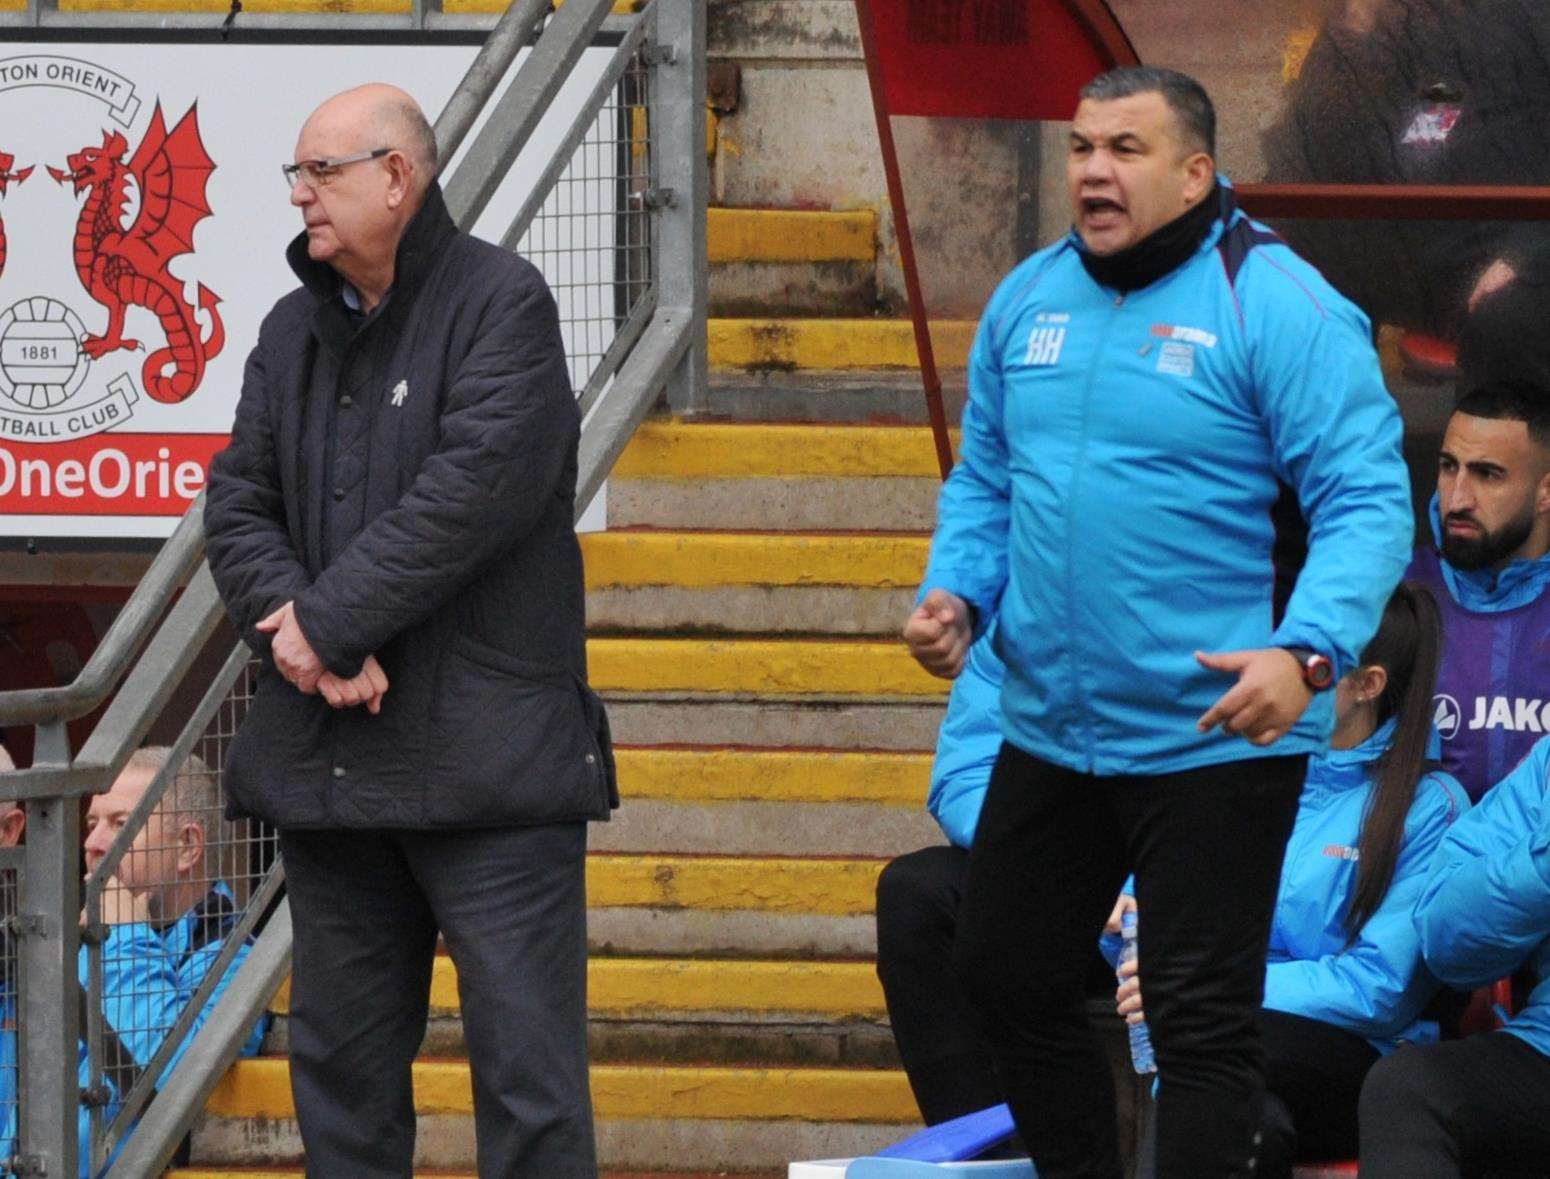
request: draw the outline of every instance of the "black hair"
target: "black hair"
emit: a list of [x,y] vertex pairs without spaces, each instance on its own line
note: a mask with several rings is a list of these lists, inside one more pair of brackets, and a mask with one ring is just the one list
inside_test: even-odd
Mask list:
[[1360,655],[1361,666],[1382,666],[1388,679],[1377,703],[1378,724],[1397,718],[1393,739],[1377,764],[1375,789],[1363,820],[1358,842],[1359,858],[1355,885],[1344,923],[1350,943],[1381,904],[1390,887],[1403,841],[1405,825],[1426,761],[1432,729],[1432,705],[1440,653],[1441,627],[1436,602],[1424,584],[1402,582],[1387,603],[1377,633]]
[[1527,381],[1505,378],[1463,389],[1455,402],[1455,411],[1476,417],[1495,420],[1520,420],[1526,423],[1531,438],[1542,448],[1550,450],[1550,392]]
[[1204,88],[1192,77],[1176,70],[1152,66],[1122,66],[1096,76],[1081,89],[1079,97],[1096,101],[1110,101],[1147,93],[1159,93],[1178,120],[1184,142],[1191,148],[1205,152],[1214,158],[1216,151],[1216,115],[1213,103]]

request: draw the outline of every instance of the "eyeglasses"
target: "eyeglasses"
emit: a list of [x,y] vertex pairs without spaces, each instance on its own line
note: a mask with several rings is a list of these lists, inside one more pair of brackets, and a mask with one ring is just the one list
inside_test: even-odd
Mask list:
[[351,155],[329,159],[316,159],[281,165],[281,169],[287,188],[292,190],[299,179],[308,187],[314,190],[324,187],[331,183],[340,169],[347,165],[379,158],[397,149],[390,147],[383,147]]

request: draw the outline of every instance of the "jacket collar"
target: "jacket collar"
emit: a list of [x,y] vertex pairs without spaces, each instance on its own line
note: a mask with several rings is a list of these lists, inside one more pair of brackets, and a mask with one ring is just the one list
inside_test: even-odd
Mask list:
[[1397,724],[1396,718],[1390,718],[1364,741],[1349,749],[1329,749],[1310,759],[1306,781],[1306,787],[1338,791],[1349,789],[1368,782],[1373,766],[1387,750],[1393,739]]
[[[422,283],[432,268],[446,239],[456,231],[438,183],[433,181],[420,208],[406,227],[396,249],[393,292],[399,300],[404,300]],[[286,252],[287,261],[304,286],[322,300],[331,300],[340,296],[344,281],[330,264],[313,261],[307,253],[307,235],[303,230],[288,246]]]
[[1515,609],[1529,604],[1550,589],[1550,554],[1531,560],[1514,560],[1501,570],[1484,569],[1468,571],[1455,568],[1442,555],[1442,534],[1439,497],[1434,492],[1429,509],[1429,517],[1440,570],[1448,591],[1458,604],[1468,610],[1493,613]]
[[1092,255],[1073,226],[1068,238],[1089,276],[1102,287],[1127,293],[1150,286],[1175,272],[1204,250],[1214,246],[1236,215],[1237,207],[1235,192],[1227,178],[1218,175],[1214,193],[1133,245],[1115,254],[1100,257]]

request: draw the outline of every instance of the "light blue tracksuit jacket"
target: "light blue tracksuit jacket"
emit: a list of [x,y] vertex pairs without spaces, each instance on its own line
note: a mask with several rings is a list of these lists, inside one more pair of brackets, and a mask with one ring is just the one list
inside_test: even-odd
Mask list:
[[[1290,645],[1322,651],[1344,672],[1354,666],[1409,558],[1413,527],[1398,411],[1383,384],[1367,318],[1268,230],[1245,217],[1225,182],[1218,191],[1222,215],[1190,260],[1148,287],[1123,295],[1102,287],[1084,270],[1075,234],[1027,259],[1000,284],[982,318],[971,356],[961,460],[941,491],[938,525],[921,594],[940,586],[972,602],[980,621],[1000,613],[998,649],[1008,668],[1002,703],[1005,738],[1036,757],[1082,772],[1104,775],[1167,773],[1236,759],[1317,751],[1328,742],[1332,702],[1320,695],[1288,736],[1263,750],[1219,731],[1200,735],[1194,723],[1234,681],[1197,665],[1193,653]],[[1272,507],[1282,482],[1294,488],[1309,528],[1309,554],[1280,627],[1272,625]]]
[[[165,1035],[191,1000],[222,949],[224,933],[235,921],[229,887],[218,882],[205,902],[170,925],[159,929],[142,922],[110,926],[102,949],[104,1018],[137,1064],[143,1068],[160,1047]],[[9,986],[0,995],[0,1128],[0,1154],[14,1150],[17,1138],[17,995]],[[251,948],[243,944],[168,1062],[157,1085],[163,1085],[220,999]],[[83,1105],[78,1118],[79,1177],[90,1179],[90,1111]],[[239,1052],[244,1057],[258,1054],[268,1019],[261,1018]],[[84,1089],[91,1083],[84,1029],[78,1060],[79,1085]],[[103,1110],[104,1125],[117,1115],[122,1094],[114,1092]],[[80,984],[88,987],[88,951],[83,946],[78,961]],[[208,906],[216,896],[226,903],[213,909]],[[212,927],[211,912],[230,915],[217,916]],[[209,937],[214,928],[222,936]]]
[[1515,770],[1485,793],[1474,809],[1457,823],[1442,842],[1415,912],[1426,963],[1439,979],[1459,989],[1480,987],[1526,968],[1537,982],[1523,1007],[1503,1029],[1550,1057],[1550,796],[1550,736],[1539,740]]
[[1331,1024],[1364,1037],[1384,1054],[1403,1042],[1429,1043],[1438,1037],[1437,1023],[1419,1017],[1438,987],[1422,963],[1420,938],[1412,917],[1438,848],[1453,822],[1469,809],[1468,793],[1452,776],[1437,771],[1422,777],[1405,823],[1403,840],[1388,893],[1348,946],[1344,921],[1356,883],[1358,842],[1363,819],[1373,797],[1378,760],[1391,742],[1395,726],[1392,719],[1360,746],[1311,757],[1293,829],[1284,857],[1281,882],[1273,918],[1266,972],[1264,1006]]
[[[1401,848],[1386,897],[1349,944],[1344,922],[1356,881],[1361,825],[1373,795],[1378,761],[1392,740],[1396,724],[1391,719],[1362,744],[1348,750],[1330,750],[1310,758],[1292,834],[1284,853],[1280,886],[1272,920],[1263,1006],[1322,1021],[1364,1037],[1384,1055],[1403,1042],[1427,1043],[1438,1039],[1438,1024],[1419,1016],[1439,987],[1425,966],[1413,913],[1445,834],[1471,804],[1462,785],[1444,772],[1431,772],[1421,779],[1405,823]],[[1118,935],[1104,935],[1099,946],[1111,963],[1116,962],[1121,943]],[[1133,878],[1123,888],[1133,894]]]
[[1002,743],[999,699],[1005,670],[994,650],[995,625],[993,621],[982,637],[971,646],[962,672],[953,685],[946,713],[940,729],[926,806],[952,844],[968,850],[972,845],[991,774]]

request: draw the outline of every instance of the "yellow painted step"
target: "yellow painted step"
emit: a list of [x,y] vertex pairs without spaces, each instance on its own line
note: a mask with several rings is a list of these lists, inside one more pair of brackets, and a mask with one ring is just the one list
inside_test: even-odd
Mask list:
[[773,263],[872,262],[876,256],[876,214],[874,210],[824,211],[711,207],[707,211],[707,252],[710,263]]
[[587,903],[592,908],[616,907],[718,911],[737,911],[822,916],[863,916],[873,913],[877,878],[887,860],[804,857],[747,857],[644,854],[593,854],[587,860]]
[[[918,359],[911,322],[901,319],[775,319],[771,318],[717,319],[708,321],[709,362],[713,367],[756,369],[918,369]],[[935,358],[939,369],[964,369],[977,324],[967,320],[933,320],[931,330]]]
[[932,435],[925,425],[880,426],[765,423],[690,424],[676,419],[658,419],[645,422],[636,432],[613,469],[611,478],[685,479],[784,477],[866,478],[875,477],[940,478]]
[[898,640],[746,640],[592,637],[587,642],[590,684],[598,692],[667,692],[701,694],[804,696],[890,696],[931,698],[946,695],[951,683],[924,672]]
[[[250,13],[310,14],[317,13],[366,15],[406,14],[412,11],[412,0],[243,0],[243,12]],[[230,10],[230,0],[59,0],[59,10],[66,12],[178,12],[224,14]]]
[[725,748],[618,747],[616,755],[621,791],[625,799],[692,803],[709,802],[855,803],[915,808],[923,805],[929,785],[931,757],[929,753]]
[[[442,0],[442,11],[449,14],[503,14],[509,6],[510,0]],[[637,11],[642,5],[644,0],[616,0],[611,10],[616,14],[626,15]],[[557,8],[563,5],[564,0],[554,0],[553,6]]]
[[[791,1120],[826,1122],[913,1123],[919,1116],[902,1070],[615,1065],[593,1065],[590,1076],[595,1115],[607,1119],[651,1118],[672,1119]],[[217,1086],[205,1108],[210,1115],[231,1118],[293,1118],[294,1112],[287,1062],[280,1057],[239,1060]],[[470,1115],[473,1107],[468,1063],[426,1060],[414,1063],[415,1108],[420,1115]]]
[[[173,1169],[164,1173],[164,1179],[305,1179],[303,1171],[281,1167],[244,1167],[237,1168],[202,1167]],[[602,1171],[599,1179],[726,1179],[728,1172],[638,1172]],[[479,1179],[473,1172],[454,1172],[437,1169],[433,1171],[418,1170],[417,1175],[421,1179]],[[780,1179],[786,1174],[782,1171],[778,1173],[737,1173],[744,1179]]]
[[[717,1012],[798,1013],[836,1019],[881,1017],[887,1013],[873,964],[867,962],[722,960],[633,958],[594,958],[589,964],[589,1011],[598,1015],[643,1017],[666,1012]],[[431,992],[431,1008],[440,1013],[455,1013],[460,1008],[455,967],[450,957],[442,955],[435,959]],[[290,996],[288,979],[269,1006],[272,1013],[288,1013]]]
[[758,585],[795,586],[841,586],[877,589],[916,587],[921,579],[929,549],[930,537],[888,534],[857,535],[764,533],[638,531],[604,531],[581,535],[587,589],[645,586],[673,586],[687,588]]

